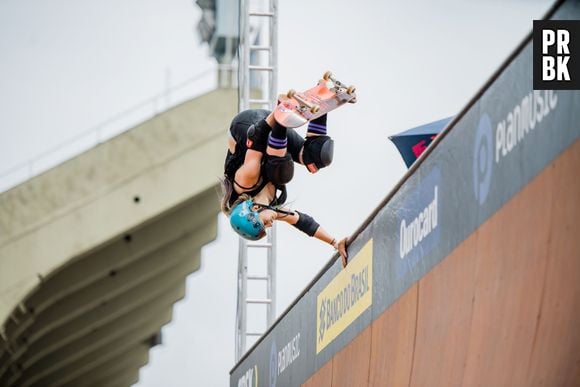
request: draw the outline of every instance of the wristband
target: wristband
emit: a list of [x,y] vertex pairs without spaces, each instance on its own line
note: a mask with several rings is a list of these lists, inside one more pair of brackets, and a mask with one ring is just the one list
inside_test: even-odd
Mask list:
[[331,242],[329,242],[332,247],[336,250],[338,250],[338,244],[336,240],[336,238],[333,238]]

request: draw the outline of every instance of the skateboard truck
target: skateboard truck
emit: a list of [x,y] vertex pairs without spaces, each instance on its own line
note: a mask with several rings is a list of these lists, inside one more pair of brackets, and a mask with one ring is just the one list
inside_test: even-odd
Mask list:
[[[341,100],[346,100],[353,101],[352,103],[356,102],[356,94],[353,99],[351,96],[355,94],[356,89],[355,86],[347,86],[338,80],[334,77],[331,71],[326,71],[323,76],[322,79],[327,82],[325,86],[334,91]],[[333,87],[328,87],[328,82],[328,81],[332,81]]]
[[300,104],[299,108],[297,109],[304,113],[306,110],[310,110],[310,112],[314,114],[318,112],[321,108],[317,105],[309,103],[306,99],[302,98],[299,94],[297,94],[295,90],[291,89],[290,89],[287,94],[286,96],[289,98],[293,98],[299,102]]

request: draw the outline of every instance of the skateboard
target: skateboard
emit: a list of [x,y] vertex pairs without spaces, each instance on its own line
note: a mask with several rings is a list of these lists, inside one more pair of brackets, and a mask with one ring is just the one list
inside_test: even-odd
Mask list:
[[346,103],[356,103],[355,87],[345,85],[335,78],[331,72],[327,71],[318,82],[317,85],[303,92],[297,92],[292,89],[285,94],[279,95],[279,103],[274,112],[274,117],[277,122],[285,127],[294,128],[301,126],[307,122],[323,115],[337,108]]

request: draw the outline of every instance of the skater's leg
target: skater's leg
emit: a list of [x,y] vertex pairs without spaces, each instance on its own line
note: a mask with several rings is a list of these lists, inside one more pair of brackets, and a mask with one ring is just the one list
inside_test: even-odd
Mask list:
[[287,152],[288,141],[287,134],[287,128],[274,121],[268,139],[268,144],[266,152],[266,160],[264,166],[264,173],[269,180],[276,185],[281,185],[286,184],[293,178],[294,167],[292,158]]
[[[285,150],[279,150],[287,148],[283,142],[286,138],[286,128],[280,125],[275,121],[273,113],[270,114],[247,129],[247,147],[249,149],[273,155],[282,156],[285,154]],[[276,133],[272,136],[271,133],[273,128]],[[271,137],[275,138],[270,141]]]
[[232,122],[230,129],[231,136],[236,143],[229,142],[230,151],[236,147],[238,142],[244,142],[247,148],[243,163],[235,173],[235,178],[236,190],[245,189],[252,187],[259,182],[263,155],[266,149],[268,135],[271,129],[267,122],[267,118],[270,113],[265,110],[247,110],[237,115]]
[[287,136],[288,142],[287,151],[291,156],[295,163],[302,164],[301,157],[302,148],[304,144],[305,140],[302,136],[293,129],[289,127],[287,131]]
[[268,155],[282,157],[286,155],[287,147],[288,143],[287,134],[287,128],[281,125],[274,121],[271,125],[271,131],[268,137],[268,144],[266,152]]
[[326,135],[327,133],[327,115],[325,114],[313,120],[308,123],[308,127],[306,135],[307,137],[319,135]]
[[[302,155],[303,147],[305,143],[305,139],[292,128],[287,128],[287,135],[288,143],[287,150],[290,154],[295,163],[304,164],[302,159]],[[307,129],[306,138],[311,136],[326,135],[326,115],[324,115],[310,122]]]
[[309,122],[306,137],[301,154],[303,163],[311,173],[315,173],[319,170],[330,165],[333,158],[333,150],[334,142],[327,134],[326,124],[327,120],[327,115],[322,116]]
[[252,125],[247,129],[247,140],[246,145],[248,149],[259,152],[264,153],[266,152],[268,137],[272,127],[269,121],[268,116]]

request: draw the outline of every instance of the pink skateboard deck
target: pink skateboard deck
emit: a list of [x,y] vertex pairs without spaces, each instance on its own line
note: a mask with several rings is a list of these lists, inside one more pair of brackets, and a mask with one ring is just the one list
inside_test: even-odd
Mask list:
[[298,127],[339,107],[348,102],[352,104],[356,102],[355,86],[346,86],[335,78],[330,71],[327,71],[317,85],[303,92],[298,92],[291,90],[285,95],[279,95],[280,102],[274,112],[274,117],[278,123],[284,126],[292,128]]

